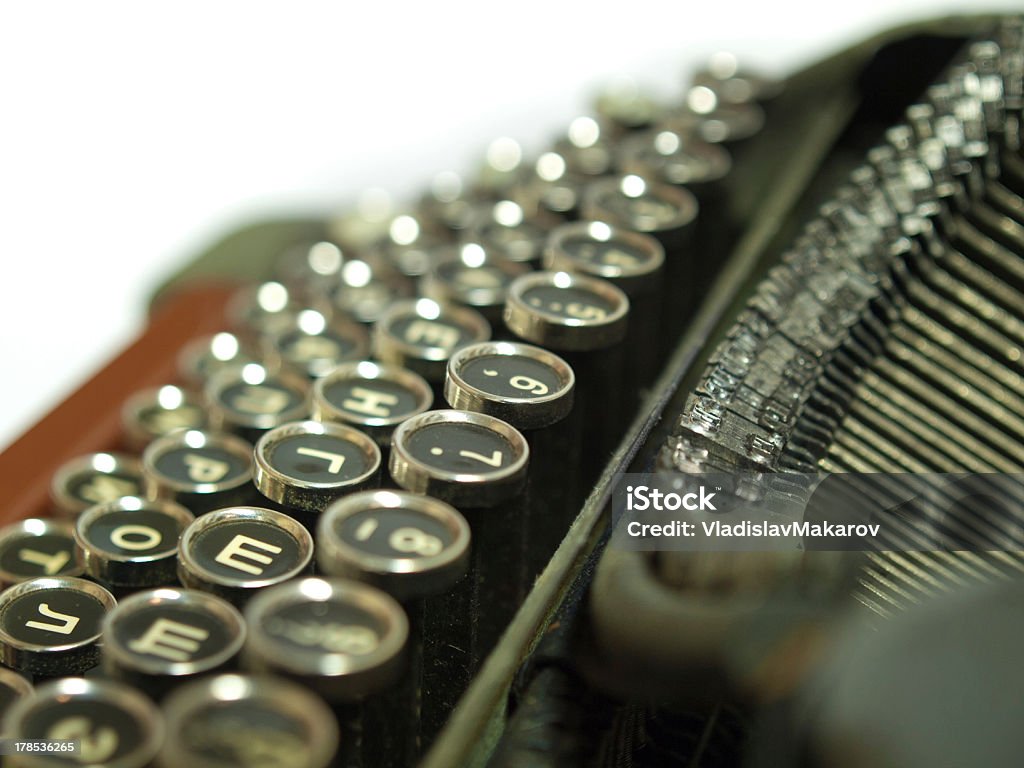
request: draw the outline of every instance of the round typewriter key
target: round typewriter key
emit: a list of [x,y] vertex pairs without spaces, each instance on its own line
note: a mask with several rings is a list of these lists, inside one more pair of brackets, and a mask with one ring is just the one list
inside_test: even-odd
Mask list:
[[499,137],[490,143],[474,181],[473,188],[479,195],[491,197],[499,196],[523,177],[526,168],[523,161],[524,155],[522,147],[516,140],[508,137]]
[[32,518],[13,523],[0,529],[0,590],[19,582],[43,576],[80,576],[83,570],[77,559],[73,524],[68,521],[40,518]]
[[394,211],[394,202],[389,192],[379,187],[371,187],[361,191],[356,198],[355,205],[331,217],[325,222],[330,238],[344,248],[359,250],[366,248],[385,234]]
[[456,348],[471,343],[490,339],[491,327],[484,317],[474,310],[441,303],[427,298],[397,302],[382,317],[376,326],[374,340],[375,355],[383,362],[408,368],[432,382],[442,382],[447,361]]
[[653,235],[659,240],[671,255],[673,248],[683,242],[698,214],[698,203],[693,194],[684,189],[648,180],[634,173],[603,178],[590,185],[585,194],[582,209],[583,219],[602,221],[628,229]]
[[282,283],[275,281],[269,281],[258,285],[248,286],[238,291],[228,304],[227,315],[229,322],[240,334],[248,336],[272,335],[294,324],[298,314],[305,308],[302,302]]
[[724,100],[717,91],[705,85],[695,85],[688,91],[684,106],[665,115],[664,123],[684,135],[694,134],[710,143],[735,143],[754,136],[762,129],[765,119],[764,110],[754,102],[735,103]]
[[305,378],[283,371],[275,373],[264,366],[250,364],[237,371],[224,374],[210,381],[205,394],[210,404],[213,423],[217,428],[237,434],[253,442],[265,431],[285,423],[305,418],[308,414],[308,401],[309,383]]
[[[505,311],[506,326],[520,338],[558,351],[572,368],[576,379],[574,398],[575,426],[567,431],[575,434],[565,461],[573,471],[563,473],[563,484],[573,498],[593,481],[591,474],[605,463],[610,452],[621,437],[627,398],[637,394],[623,391],[625,348],[630,302],[619,288],[602,279],[565,272],[537,272],[518,279],[510,289]],[[542,474],[550,470],[542,465],[537,471]],[[589,414],[600,414],[600,418],[591,418]]]
[[473,214],[473,205],[462,178],[454,171],[444,171],[435,175],[426,193],[422,196],[417,204],[417,210],[423,219],[438,222],[449,230],[456,232],[466,229],[471,222]]
[[341,270],[339,283],[329,294],[330,302],[335,311],[364,324],[375,322],[394,301],[415,296],[415,286],[410,279],[388,265],[380,258],[363,257],[346,261]]
[[154,501],[132,497],[125,498],[92,507],[81,514],[76,522],[74,535],[79,547],[85,571],[90,577],[118,589],[166,585],[176,581],[176,560],[178,539],[183,531],[194,519],[192,513],[178,504],[165,500]]
[[778,95],[785,88],[782,81],[757,72],[747,71],[740,64],[735,54],[728,51],[719,51],[712,55],[704,66],[692,75],[692,83],[696,86],[707,86],[720,95],[722,100],[731,103],[739,103],[768,100]]
[[692,244],[699,206],[696,197],[686,189],[648,180],[633,174],[597,180],[588,190],[582,207],[583,217],[651,235],[657,239],[665,249],[666,259],[664,280],[663,311],[664,339],[673,339],[687,316],[686,309],[697,304],[698,283],[694,273],[703,267],[698,261],[715,264],[714,258],[695,259]]
[[420,376],[405,369],[368,361],[342,364],[325,377],[317,381],[314,387],[312,413],[314,418],[321,421],[348,424],[373,437],[381,447],[389,446],[394,427],[406,419],[429,409],[433,401],[433,393],[428,383]]
[[[529,570],[525,582],[530,585],[542,566],[533,563],[546,564],[557,543],[548,546],[547,541],[560,542],[566,528],[559,519],[569,510],[577,510],[582,499],[574,499],[580,473],[579,460],[582,419],[579,413],[568,419],[575,397],[575,375],[569,364],[549,351],[525,344],[506,342],[486,342],[459,350],[450,362],[445,396],[453,407],[485,413],[501,418],[526,433],[530,445],[532,465],[526,499],[519,514],[513,515],[504,554],[509,555],[515,542],[520,542],[519,560],[508,572],[516,572],[525,561]],[[494,531],[494,520],[489,520],[489,528],[478,532],[485,541]],[[483,557],[495,559],[494,553],[489,551]],[[463,510],[472,519],[470,510]]]
[[549,351],[526,344],[510,342],[483,342],[458,350],[449,361],[445,387],[445,398],[454,409],[484,413],[502,419],[518,429],[537,429],[556,423],[565,417],[572,408],[575,379],[572,369],[564,360]]
[[143,690],[150,696],[162,696],[174,682],[221,668],[230,663],[240,651],[244,643],[246,628],[241,614],[229,603],[215,596],[196,591],[167,588],[161,588],[135,594],[119,603],[105,618],[103,626],[104,647],[103,668],[109,675]]
[[619,167],[623,172],[657,180],[674,185],[683,185],[700,194],[709,185],[722,179],[730,172],[732,161],[729,152],[721,146],[704,141],[692,136],[665,129],[641,132],[630,136],[623,141],[619,148]]
[[444,502],[423,495],[387,490],[360,492],[339,500],[329,507],[319,521],[316,540],[318,565],[324,574],[350,578],[369,583],[404,601],[442,593],[465,573],[468,566],[470,531],[468,524],[459,512]]
[[408,214],[401,214],[391,219],[387,236],[374,245],[371,253],[382,255],[387,262],[405,276],[416,277],[425,273],[429,268],[439,248],[443,249],[449,240],[447,235],[427,226],[422,218]]
[[163,703],[168,735],[158,764],[166,768],[253,768],[327,768],[339,746],[338,728],[333,714],[321,699],[300,686],[278,678],[226,674],[192,682],[178,689]]
[[117,682],[70,677],[39,686],[32,695],[19,699],[4,718],[4,729],[9,738],[21,741],[50,740],[70,740],[78,743],[78,752],[62,756],[59,752],[21,753],[16,764],[23,767],[83,765],[111,768],[144,768],[151,765],[161,746],[164,736],[163,718],[150,700],[137,690]]
[[381,450],[372,438],[352,427],[316,421],[304,421],[284,425],[268,432],[258,441],[255,451],[256,464],[255,483],[258,490],[266,497],[287,507],[310,512],[320,512],[340,495],[375,484],[378,478],[381,461]]
[[564,158],[569,171],[589,176],[601,176],[611,171],[613,162],[612,146],[607,137],[602,135],[601,124],[590,116],[581,116],[572,120],[565,135],[554,143],[553,150]]
[[285,514],[260,507],[235,507],[215,511],[196,519],[183,533],[179,545],[178,576],[185,587],[215,594],[237,605],[247,600],[259,589],[286,581],[308,571],[312,560],[313,544],[310,534],[300,523]]
[[411,418],[398,427],[394,433],[389,467],[392,477],[399,486],[417,493],[425,493],[458,506],[482,507],[495,505],[517,494],[524,485],[530,450],[521,433],[505,422],[484,414],[453,410],[428,411]]
[[116,453],[96,453],[76,458],[64,464],[56,471],[51,486],[51,494],[58,512],[66,516],[73,516],[92,505],[112,501],[125,496],[143,496],[146,484],[141,461],[133,457]]
[[286,286],[308,293],[326,290],[336,284],[342,267],[346,260],[341,248],[329,241],[299,243],[289,247],[282,252],[275,265],[275,273]]
[[100,655],[99,643],[101,623],[105,614],[115,606],[115,600],[110,593],[95,583],[78,578],[60,576],[39,578],[19,583],[0,594],[0,659],[4,665],[23,672],[45,676],[56,676],[81,673],[96,665]]
[[[551,227],[567,219],[578,218],[578,211],[584,190],[595,178],[569,171],[566,159],[556,152],[549,151],[540,155],[535,163],[533,173],[517,187],[509,191],[509,196],[527,208],[534,208],[551,218]],[[520,241],[534,260],[539,258],[548,227],[542,231],[532,231],[532,237]],[[483,230],[474,232],[474,236],[494,249],[500,249],[500,243],[494,242]],[[516,230],[509,233],[518,239],[523,237]],[[497,234],[505,235],[505,229],[496,229]]]
[[324,314],[315,310],[307,309],[299,312],[293,324],[287,326],[267,339],[268,345],[279,353],[283,363],[311,378],[320,378],[342,362],[364,358],[369,350],[368,334],[363,326],[343,318],[336,318],[329,322]]
[[122,419],[127,445],[130,449],[141,451],[153,440],[179,429],[205,429],[208,425],[207,414],[199,397],[177,386],[167,385],[141,391],[128,398],[122,410]]
[[262,364],[272,369],[277,364],[264,359],[258,347],[231,333],[221,332],[212,335],[199,338],[186,345],[179,354],[178,363],[179,374],[191,386],[202,388],[210,379],[227,371],[238,371],[249,364]]
[[629,296],[649,293],[657,286],[665,256],[663,247],[654,238],[597,221],[565,223],[551,232],[544,252],[544,265],[547,270],[576,272],[602,278],[614,284]]
[[516,277],[529,270],[525,265],[490,257],[479,243],[470,242],[458,246],[457,251],[434,265],[424,278],[421,287],[423,295],[440,303],[449,303],[467,306],[479,311],[491,324],[500,321],[507,288]]
[[546,268],[577,272],[605,279],[620,288],[630,299],[630,315],[625,344],[625,365],[623,391],[633,392],[651,382],[659,369],[662,361],[653,342],[660,334],[661,297],[660,290],[665,283],[663,275],[664,249],[654,237],[626,230],[599,221],[567,223],[553,231],[545,249],[545,264]]
[[595,111],[604,124],[619,134],[646,127],[660,118],[663,108],[651,93],[647,92],[630,76],[621,76],[613,79],[599,92],[594,100]]
[[[0,667],[0,720],[4,717],[11,707],[21,698],[30,695],[33,691],[31,683],[22,675],[12,670]],[[7,736],[6,732],[0,725],[0,735]]]
[[630,301],[622,291],[606,281],[586,276],[560,272],[538,272],[525,275],[517,279],[509,289],[504,314],[505,324],[516,335],[528,341],[558,350],[581,351],[610,346],[624,338]]
[[286,675],[303,683],[333,702],[358,700],[395,682],[404,667],[403,652],[408,634],[408,621],[402,608],[393,598],[378,589],[349,580],[309,578],[267,589],[251,601],[244,614],[250,630],[244,653],[245,663],[251,671]]
[[[694,225],[674,232],[664,227],[649,231],[674,250],[670,253],[669,276],[663,283],[663,292],[673,291],[680,302],[688,301],[679,291],[693,296],[715,276],[721,262],[715,255],[730,252],[732,233],[736,230],[727,198],[728,190],[724,181],[730,172],[732,163],[730,153],[722,145],[707,143],[693,135],[660,128],[628,137],[619,148],[619,166],[623,172],[671,185],[685,185],[688,191],[696,194],[701,215]],[[704,254],[703,258],[689,257],[689,252]],[[674,316],[683,315],[676,307],[673,311]],[[674,340],[674,332],[665,335]]]
[[[535,264],[539,261],[543,244],[548,232],[561,220],[533,204],[507,199],[494,202],[489,202],[477,208],[467,236],[469,240],[481,246],[488,255],[508,261],[523,264]],[[534,197],[539,192],[527,193],[527,197]]]
[[151,443],[142,456],[147,476],[158,496],[171,499],[198,514],[247,499],[253,470],[252,447],[248,442],[229,434],[191,430],[186,430],[170,434]]

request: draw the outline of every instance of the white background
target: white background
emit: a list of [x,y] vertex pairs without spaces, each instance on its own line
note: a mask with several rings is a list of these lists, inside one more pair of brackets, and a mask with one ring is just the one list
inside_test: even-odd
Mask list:
[[[655,2],[635,0],[607,3],[560,0],[505,2],[335,3],[179,2],[79,2],[8,2],[0,6],[0,444],[6,445],[129,340],[143,321],[145,296],[164,276],[220,234],[266,212],[339,209],[367,185],[412,194],[437,170],[467,170],[490,139],[504,133],[535,149],[586,107],[588,95],[615,73],[626,72],[666,94],[680,90],[687,70],[718,49],[734,50],[753,66],[781,75],[894,23],[972,8],[969,2],[854,0],[850,2]],[[1013,2],[995,2],[989,8],[1014,9]]]

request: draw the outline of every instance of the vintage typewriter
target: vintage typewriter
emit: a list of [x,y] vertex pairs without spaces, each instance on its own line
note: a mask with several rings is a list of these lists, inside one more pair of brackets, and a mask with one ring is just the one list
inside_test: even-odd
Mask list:
[[[638,92],[610,92],[535,159],[497,141],[477,178],[444,175],[400,213],[381,218],[361,209],[330,219],[271,220],[230,235],[167,282],[155,295],[148,327],[133,345],[0,456],[5,495],[0,543],[0,706],[6,765],[365,767],[956,766],[1021,764],[1024,519],[1018,474],[1024,469],[1024,167],[1019,131],[1024,95],[1024,21],[1009,17],[964,17],[894,29],[777,83],[745,72],[730,55],[715,56],[676,105],[659,103]],[[858,546],[690,550],[623,540],[622,476],[639,476],[682,493],[718,476],[717,499],[790,504],[797,522],[848,506],[889,511],[880,534]],[[970,479],[970,497],[943,490],[915,502],[916,477]],[[812,505],[810,482],[840,478]]]

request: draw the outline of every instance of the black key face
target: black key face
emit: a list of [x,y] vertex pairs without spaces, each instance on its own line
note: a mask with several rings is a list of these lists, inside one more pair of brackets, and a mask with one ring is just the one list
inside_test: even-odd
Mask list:
[[402,608],[393,598],[375,588],[345,579],[306,578],[274,586],[259,592],[246,607],[245,617],[250,633],[247,642],[247,665],[255,673],[283,673],[300,676],[321,695],[331,701],[356,700],[392,683],[403,669],[402,652],[408,637],[408,621]]
[[458,350],[449,361],[444,390],[445,398],[453,408],[493,416],[518,429],[539,429],[560,421],[571,411],[575,381],[573,370],[563,359],[545,349],[525,344],[499,341],[481,343]]
[[393,291],[388,284],[374,279],[364,285],[358,286],[347,285],[339,289],[334,299],[334,303],[339,309],[349,312],[362,322],[371,322],[376,319],[391,301],[399,296],[398,291]]
[[477,339],[478,335],[474,331],[442,316],[436,319],[428,319],[414,315],[396,318],[387,329],[390,334],[406,344],[426,350],[439,348],[448,351]]
[[489,258],[484,248],[477,243],[465,243],[460,250],[460,256],[437,264],[427,277],[422,287],[423,294],[442,302],[450,302],[471,307],[494,319],[504,302],[508,287],[515,278],[527,271],[527,266],[509,260]]
[[622,163],[624,168],[643,176],[653,171],[670,184],[686,184],[706,182],[719,179],[726,175],[731,167],[731,156],[721,147],[672,131],[665,130],[639,134],[622,146]]
[[526,289],[521,296],[526,305],[535,309],[567,320],[588,321],[603,321],[618,309],[610,300],[593,292],[577,286],[559,287],[552,285],[538,285]]
[[317,241],[292,245],[281,252],[275,264],[275,273],[281,277],[281,282],[290,286],[298,285],[305,289],[327,285],[336,281],[345,257],[338,246],[328,241]]
[[5,632],[18,644],[46,647],[83,644],[98,636],[107,608],[98,598],[83,591],[67,587],[52,587],[26,592],[16,597],[0,610],[0,624]]
[[24,525],[38,524],[41,533],[35,534],[21,527],[0,539],[0,570],[8,583],[44,576],[70,575],[79,573],[81,569],[75,559],[75,541],[69,528],[66,532],[55,531],[49,520],[25,521]]
[[660,259],[655,263],[651,250],[642,248],[637,244],[613,237],[604,242],[581,235],[563,238],[560,245],[567,254],[578,262],[627,270],[632,274],[644,270],[645,265],[651,264],[656,267],[661,263]]
[[250,384],[243,381],[231,384],[219,391],[218,396],[219,403],[225,408],[247,417],[273,417],[299,409],[304,404],[304,395],[284,383],[272,378],[268,378],[259,384]]
[[458,292],[467,298],[471,298],[474,291],[484,291],[490,294],[495,291],[500,291],[511,282],[513,276],[492,264],[483,264],[479,266],[471,267],[460,261],[451,261],[438,265],[435,271],[438,277],[454,286]]
[[255,350],[251,349],[234,334],[224,332],[190,343],[184,350],[180,358],[180,368],[184,377],[195,383],[203,382],[226,370],[237,369],[249,364],[257,364],[261,361]]
[[290,768],[312,764],[313,756],[309,723],[289,713],[276,709],[270,700],[240,700],[239,701],[211,703],[192,712],[179,726],[178,737],[182,747],[188,754],[225,766],[273,768]]
[[481,240],[486,245],[492,248],[503,257],[515,262],[530,262],[539,258],[542,245],[546,237],[546,231],[540,227],[528,221],[524,221],[513,227],[505,226],[497,222],[490,222],[482,226],[478,233]]
[[562,379],[555,370],[541,361],[528,357],[517,355],[485,355],[468,360],[460,367],[459,374],[466,383],[480,390],[499,397],[508,398],[520,398],[547,397],[563,389],[565,385]]
[[171,603],[143,605],[131,611],[119,612],[108,625],[109,643],[117,643],[119,656],[137,657],[138,665],[151,667],[155,664],[194,664],[200,667],[206,662],[219,662],[227,650],[239,644],[240,633],[237,625],[227,625],[221,613],[215,613],[198,604],[182,605]]
[[258,364],[259,360],[255,354],[249,354],[240,351],[236,356],[226,359],[222,359],[211,353],[204,354],[194,361],[196,378],[198,381],[206,380],[219,373],[226,370],[238,368],[248,364]]
[[47,760],[66,762],[70,765],[90,765],[107,764],[130,755],[144,746],[150,726],[139,721],[137,714],[113,702],[99,700],[93,697],[61,697],[34,708],[22,722],[17,735],[19,739],[41,739],[76,740],[80,742],[80,755],[63,757],[58,753],[46,753]]
[[167,732],[161,764],[180,766],[197,765],[248,768],[326,768],[337,750],[338,730],[335,718],[322,699],[310,693],[306,688],[279,678],[229,674],[195,680],[179,688],[166,700],[164,708]]
[[399,425],[393,437],[389,468],[392,477],[399,486],[408,491],[425,494],[460,507],[490,507],[512,497],[522,489],[529,458],[529,448],[523,435],[508,423],[489,414],[460,410],[436,410],[417,415]]
[[713,109],[708,112],[693,112],[687,107],[667,119],[682,134],[696,132],[704,141],[715,143],[740,140],[756,134],[764,124],[764,110],[754,103],[730,103],[719,100]]
[[467,569],[471,529],[456,508],[429,496],[393,490],[373,490],[346,496],[334,502],[319,520],[316,539],[318,563],[322,573],[361,581],[376,586],[398,599],[409,600],[441,594],[464,574]]
[[183,446],[162,452],[152,463],[159,474],[179,487],[209,485],[214,485],[224,488],[234,487],[248,480],[251,475],[251,466],[248,458],[214,445],[204,445],[196,448]]
[[565,224],[554,230],[545,247],[545,266],[547,270],[577,272],[611,281],[628,295],[636,295],[658,291],[658,275],[664,263],[665,253],[661,244],[652,236],[612,226],[602,221],[580,221]]
[[660,164],[668,165],[671,171],[673,180],[678,179],[683,183],[687,181],[702,180],[711,175],[714,168],[711,157],[691,151],[682,150],[666,153],[661,152],[655,147],[651,147],[650,151],[644,154],[644,158],[656,166]]
[[611,177],[596,183],[588,190],[583,207],[584,218],[621,222],[626,228],[641,232],[662,232],[679,229],[690,224],[697,215],[698,209],[696,198],[689,192],[681,188],[649,182],[637,175],[627,175],[620,178]]
[[610,347],[624,338],[629,314],[629,300],[624,292],[610,282],[591,276],[559,271],[543,271],[521,275],[510,287],[503,316],[507,328],[522,339],[554,350],[586,351]]
[[410,278],[419,277],[426,273],[434,263],[439,260],[448,249],[447,244],[426,244],[420,245],[415,243],[404,246],[391,243],[383,247],[382,251],[390,263],[402,274]]
[[229,304],[227,312],[234,325],[248,331],[255,331],[259,333],[273,333],[291,324],[303,308],[301,304],[285,285],[274,281],[269,281],[256,286],[247,287],[240,290]]
[[414,392],[399,382],[381,378],[362,378],[355,376],[351,378],[332,381],[323,388],[323,395],[330,405],[350,416],[352,421],[375,420],[380,419],[397,420],[422,410],[422,394]]
[[304,549],[294,537],[282,528],[267,522],[239,519],[217,524],[201,532],[192,541],[190,555],[204,571],[215,577],[235,581],[280,579],[293,572],[306,557]]
[[668,201],[646,195],[637,197],[619,196],[605,200],[611,210],[615,211],[624,218],[631,221],[646,221],[651,223],[645,229],[649,230],[656,227],[669,224],[677,218],[678,214],[677,208]]
[[278,349],[283,359],[300,367],[312,375],[322,375],[337,363],[362,357],[365,351],[365,339],[354,334],[346,335],[332,329],[327,329],[317,334],[309,334],[296,330],[284,334],[276,340]]
[[86,505],[93,505],[113,501],[121,497],[143,495],[143,480],[137,473],[123,472],[117,472],[105,473],[93,471],[87,471],[70,478],[66,486],[67,491],[73,498]]
[[485,427],[475,424],[459,422],[431,424],[418,429],[409,436],[405,447],[415,459],[446,474],[485,474],[502,470],[514,461],[516,453],[510,442],[503,436]]
[[367,554],[388,558],[408,558],[412,559],[436,556],[454,545],[456,540],[451,528],[435,517],[418,510],[396,507],[379,507],[354,513],[335,523],[334,535],[351,548]]
[[433,391],[425,379],[405,368],[380,364],[368,360],[342,364],[317,382],[314,388],[312,416],[322,422],[354,425],[382,446],[388,445],[395,426],[405,420],[428,409],[433,401]]
[[267,458],[273,467],[286,476],[308,483],[320,483],[329,484],[350,482],[361,477],[372,468],[368,463],[364,447],[332,435],[308,434],[296,434],[277,441],[267,453]]
[[381,361],[413,370],[429,380],[443,380],[446,361],[457,347],[476,341],[488,339],[491,333],[490,325],[480,313],[463,305],[441,303],[429,297],[393,305],[377,324],[374,339],[374,355]]
[[278,606],[271,612],[262,617],[263,632],[278,644],[282,653],[293,652],[318,652],[351,656],[365,656],[379,650],[381,638],[388,629],[377,616],[348,601],[340,600],[294,602]]
[[411,297],[415,294],[415,287],[412,281],[393,268],[373,259],[368,260],[348,258],[340,270],[340,282],[332,292],[330,298],[334,307],[341,311],[342,315],[350,317],[361,323],[374,323],[395,300]]
[[260,493],[292,510],[320,512],[342,492],[373,481],[378,475],[381,459],[380,449],[375,441],[366,434],[351,427],[330,422],[304,421],[284,424],[264,434],[257,443],[255,452],[256,466],[254,482]]
[[178,539],[186,524],[180,519],[155,509],[112,511],[97,517],[82,531],[85,541],[92,547],[112,555],[120,559],[151,558],[176,551]]
[[156,402],[149,406],[141,408],[137,413],[136,418],[143,429],[150,435],[154,437],[164,435],[177,429],[201,429],[207,425],[207,416],[204,410],[196,404],[184,403],[172,408],[165,407]]

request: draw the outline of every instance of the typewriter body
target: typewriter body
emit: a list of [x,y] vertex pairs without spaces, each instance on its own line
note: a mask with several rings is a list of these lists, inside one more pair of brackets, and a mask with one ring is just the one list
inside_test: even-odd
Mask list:
[[[268,220],[231,234],[172,277],[153,297],[149,325],[132,346],[0,456],[5,495],[0,546],[3,735],[12,765],[542,767],[1019,765],[1024,517],[1020,491],[1024,457],[1024,162],[1019,134],[1024,95],[1024,24],[1016,17],[961,17],[893,30],[775,83],[743,72],[728,56],[715,59],[676,105],[657,104],[638,93],[610,94],[537,159],[496,143],[477,179],[444,177],[397,215]],[[627,534],[623,479],[636,477],[701,503],[797,504],[793,521],[808,524],[856,508],[878,532],[846,545],[720,546],[698,551]],[[939,477],[969,483],[969,497],[943,489],[916,501]]]

